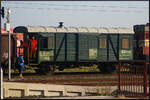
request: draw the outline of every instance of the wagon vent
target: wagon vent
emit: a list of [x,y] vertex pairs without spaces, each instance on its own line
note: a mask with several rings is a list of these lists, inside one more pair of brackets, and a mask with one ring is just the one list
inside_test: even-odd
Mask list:
[[64,22],[59,22],[59,24],[58,28],[64,28],[63,23]]

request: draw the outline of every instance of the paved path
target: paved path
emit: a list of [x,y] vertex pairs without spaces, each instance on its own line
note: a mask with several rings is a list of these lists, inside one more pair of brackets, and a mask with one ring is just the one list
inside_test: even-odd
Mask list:
[[148,97],[146,98],[135,98],[121,97],[107,96],[78,96],[76,97],[52,97],[38,98],[28,98],[31,99],[148,99]]
[[[41,98],[24,98],[27,99],[119,99],[119,98],[112,96],[78,96],[74,97],[47,97],[43,98],[45,97]],[[23,99],[22,97],[21,99]]]

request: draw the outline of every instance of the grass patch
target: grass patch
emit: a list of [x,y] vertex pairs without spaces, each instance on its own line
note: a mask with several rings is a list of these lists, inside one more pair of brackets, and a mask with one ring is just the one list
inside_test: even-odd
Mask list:
[[[95,65],[89,67],[83,66],[72,68],[66,68],[62,71],[60,71],[58,70],[58,66],[56,66],[55,72],[99,72],[99,70],[97,66]],[[26,70],[22,72],[24,73],[36,73],[36,69],[38,69],[38,67],[31,67],[26,65],[26,67],[25,65]],[[12,73],[16,74],[20,72],[19,71],[18,69],[14,70],[16,69],[11,69],[11,73]],[[8,70],[4,70],[6,71],[3,73],[8,74]]]
[[56,68],[55,72],[99,72],[99,70],[95,64],[94,66],[88,67],[81,67],[71,68],[67,68],[62,71],[60,71]]
[[[36,73],[35,69],[34,68],[27,66],[29,67],[25,67],[26,70],[21,73]],[[18,74],[19,72],[19,70],[17,69],[11,69],[11,73],[14,74]],[[6,71],[2,73],[8,74],[9,73],[8,69],[6,70],[4,70]]]

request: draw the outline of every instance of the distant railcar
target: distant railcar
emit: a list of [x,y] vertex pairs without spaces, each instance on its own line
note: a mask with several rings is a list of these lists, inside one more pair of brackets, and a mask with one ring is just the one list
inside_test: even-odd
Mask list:
[[[1,64],[3,65],[1,65],[4,71],[8,69],[8,52],[9,50],[8,45],[8,41],[9,37],[8,39],[9,35],[6,33],[2,33],[4,34],[0,34],[1,38]],[[11,43],[10,41],[11,44],[10,49],[10,56],[11,60],[12,68],[15,67],[16,59],[16,38],[15,34],[12,34],[11,32],[10,36],[11,38],[10,39]]]
[[37,58],[34,60],[29,58],[29,50],[24,50],[24,53],[25,63],[32,65],[36,65],[45,73],[49,72],[53,72],[55,68],[55,66],[59,66],[59,70],[63,70],[65,68],[84,66],[90,66],[94,64],[98,65],[98,69],[99,68],[101,72],[111,72],[115,70],[115,64],[117,64],[119,60],[133,60],[133,52],[134,34],[133,30],[126,28],[87,28],[83,27],[79,28],[75,27],[55,27],[29,26],[27,27],[23,26],[19,26],[14,29],[15,34],[16,33],[23,33],[24,35],[24,41],[28,42],[28,38],[30,38],[33,36],[37,37],[36,38],[38,43],[37,48]]
[[149,56],[149,23],[145,24],[147,25],[141,24],[143,25],[134,25],[133,29],[134,28],[135,35],[134,36],[135,43],[133,44],[135,45],[134,48],[134,52],[135,50],[134,55],[134,59],[147,60],[148,62]]

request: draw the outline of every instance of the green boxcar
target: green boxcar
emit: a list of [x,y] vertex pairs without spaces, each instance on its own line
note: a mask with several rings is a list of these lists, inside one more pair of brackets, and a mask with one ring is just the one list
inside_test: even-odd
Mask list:
[[61,65],[65,63],[74,62],[72,63],[86,62],[90,63],[93,62],[97,63],[110,62],[118,62],[118,60],[133,60],[133,37],[134,33],[133,30],[132,30],[125,28],[83,28],[69,27],[65,28],[51,27],[18,27],[14,29],[15,32],[24,33],[26,37],[27,35],[31,36],[35,34],[36,34],[36,38],[38,41],[38,46],[36,63],[39,64],[45,62],[53,63],[57,64],[60,63]]
[[[40,48],[39,55],[39,62],[46,61],[54,61],[53,57],[54,59],[55,57],[56,62],[59,61],[76,61],[77,52],[76,48],[78,45],[79,57],[79,61],[89,61],[91,60],[103,62],[104,61],[118,61],[118,57],[119,55],[119,60],[132,60],[133,58],[133,35],[121,34],[96,34],[92,33],[90,34],[77,33],[78,35],[78,41],[77,43],[76,34],[70,33],[69,34],[65,33],[51,33],[54,39],[55,36],[55,40],[56,38],[54,45],[56,45],[56,47],[52,49],[53,48],[46,48],[44,49]],[[129,47],[124,49],[122,47],[122,39],[129,39]],[[100,47],[101,41],[102,43],[101,39],[105,40],[107,42],[103,44],[107,45],[104,47]],[[56,54],[54,56],[54,49],[56,50]],[[46,35],[44,36],[49,37],[51,36],[46,36]],[[42,34],[41,32],[40,34]],[[45,34],[44,32],[43,34]]]

